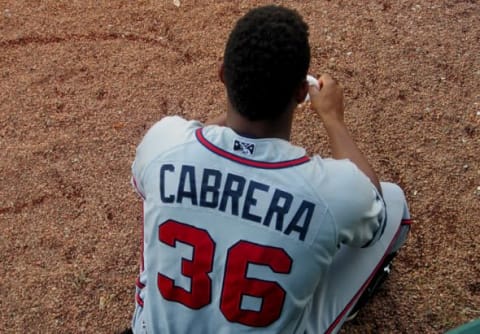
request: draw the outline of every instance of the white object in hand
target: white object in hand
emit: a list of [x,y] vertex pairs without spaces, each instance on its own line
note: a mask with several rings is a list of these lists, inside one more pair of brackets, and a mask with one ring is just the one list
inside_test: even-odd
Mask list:
[[[316,78],[311,75],[307,75],[306,79],[307,79],[309,86],[315,86],[319,89],[320,89],[319,82]],[[308,93],[307,95],[304,102],[306,102],[310,100],[310,97]]]

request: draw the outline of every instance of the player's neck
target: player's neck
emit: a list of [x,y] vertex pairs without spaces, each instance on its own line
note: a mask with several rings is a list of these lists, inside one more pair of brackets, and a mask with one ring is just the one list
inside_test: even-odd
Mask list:
[[293,111],[284,113],[277,120],[259,121],[251,121],[242,116],[230,107],[227,113],[226,125],[242,136],[253,138],[279,138],[287,140],[290,139]]

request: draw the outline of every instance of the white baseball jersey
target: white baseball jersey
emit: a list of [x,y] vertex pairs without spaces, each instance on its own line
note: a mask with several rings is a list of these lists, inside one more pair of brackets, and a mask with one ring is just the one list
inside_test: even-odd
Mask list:
[[305,156],[305,150],[281,139],[255,139],[243,137],[226,127],[210,126],[176,117],[166,117],[150,129],[139,146],[132,169],[135,187],[144,200],[144,234],[141,272],[137,284],[137,303],[133,326],[136,332],[163,333],[304,333],[314,294],[341,244],[362,247],[374,242],[383,231],[384,205],[369,179],[350,161]]

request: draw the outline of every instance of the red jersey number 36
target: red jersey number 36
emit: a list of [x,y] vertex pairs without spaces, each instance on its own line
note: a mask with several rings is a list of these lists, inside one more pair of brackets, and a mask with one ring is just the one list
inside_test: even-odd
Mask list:
[[[268,266],[274,273],[287,274],[291,272],[292,260],[283,249],[251,243],[246,241],[239,241],[228,250],[220,304],[220,310],[227,320],[253,327],[264,327],[270,325],[280,317],[285,299],[285,291],[278,283],[259,279],[246,277],[249,264]],[[181,269],[181,274],[191,279],[190,291],[175,285],[174,280],[158,272],[157,284],[162,296],[168,300],[178,302],[192,309],[199,309],[211,303],[212,282],[208,274],[212,271],[215,248],[215,242],[207,231],[185,224],[171,220],[169,220],[159,226],[159,241],[174,248],[177,241],[193,247],[192,260],[182,258]],[[242,298],[245,295],[262,299],[260,310],[249,310],[241,309]]]

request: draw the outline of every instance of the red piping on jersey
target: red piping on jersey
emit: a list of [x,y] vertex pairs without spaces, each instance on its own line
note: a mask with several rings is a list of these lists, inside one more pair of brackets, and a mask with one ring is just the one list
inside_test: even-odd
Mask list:
[[145,197],[141,191],[140,191],[136,181],[136,179],[133,175],[132,177],[132,181],[136,191],[144,201],[145,199]]
[[235,155],[220,148],[216,146],[210,142],[204,137],[202,132],[202,128],[198,128],[195,133],[197,138],[199,142],[209,150],[218,155],[238,163],[258,168],[269,169],[278,169],[291,167],[295,166],[300,165],[311,160],[307,155],[300,158],[286,161],[274,162],[264,162],[243,158]]
[[144,303],[142,299],[137,292],[135,295],[135,298],[139,306],[143,307],[144,305]]
[[330,325],[325,334],[330,334],[335,329],[339,322],[340,322],[356,301],[359,296],[363,293],[366,288],[380,268],[383,262],[389,253],[389,251],[394,243],[398,237],[401,230],[400,226],[391,241],[385,253],[380,261],[372,272],[368,278],[361,287],[351,300],[345,307],[343,311],[339,314],[332,324]]
[[136,285],[139,289],[143,289],[145,286],[146,285],[141,282],[139,277],[137,277],[135,283]]
[[410,225],[412,224],[412,220],[410,219],[402,219],[401,224],[402,225]]
[[[143,307],[144,303],[142,298],[140,296],[138,292],[135,294],[135,298],[139,306]],[[145,285],[140,281],[139,277],[137,277],[135,283],[136,286],[140,289],[146,288],[145,287]]]

